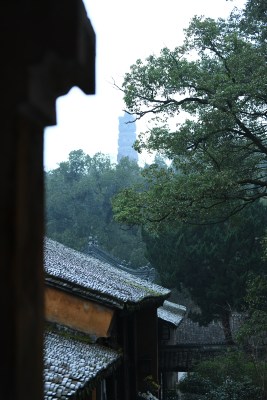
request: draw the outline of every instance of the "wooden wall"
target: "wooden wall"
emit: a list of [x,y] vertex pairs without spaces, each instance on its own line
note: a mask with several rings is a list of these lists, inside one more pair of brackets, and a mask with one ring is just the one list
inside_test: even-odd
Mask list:
[[108,337],[110,334],[110,328],[114,314],[114,310],[108,308],[97,303],[83,299],[50,287],[45,287],[45,317],[47,321],[58,323],[79,331],[85,333],[99,337]]

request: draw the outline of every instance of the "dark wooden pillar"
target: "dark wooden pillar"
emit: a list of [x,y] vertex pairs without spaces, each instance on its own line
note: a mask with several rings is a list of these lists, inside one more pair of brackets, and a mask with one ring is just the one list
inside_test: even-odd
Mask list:
[[157,310],[156,305],[155,307],[145,308],[138,311],[136,320],[137,326],[137,347],[138,369],[138,391],[146,391],[147,387],[144,381],[146,377],[151,375],[154,381],[157,382],[158,380],[158,325]]
[[1,351],[0,374],[1,399],[9,400],[40,400],[43,396],[42,378],[43,290],[43,244],[44,222],[43,213],[43,127],[56,124],[55,113],[55,102],[57,97],[67,93],[72,86],[77,85],[86,93],[94,93],[95,37],[81,0],[23,0],[11,0],[1,5],[0,22],[0,37],[1,59],[0,69],[1,91],[0,123],[1,135],[0,180],[1,184],[0,205],[0,261]]
[[42,243],[43,233],[43,170],[42,166],[43,148],[43,141],[42,130],[40,126],[35,126],[26,119],[19,118],[13,114],[13,130],[9,129],[9,135],[1,138],[2,145],[1,170],[6,172],[2,177],[1,187],[3,188],[0,198],[1,222],[0,226],[1,232],[0,251],[1,263],[1,288],[0,293],[2,337],[2,356],[0,380],[2,389],[5,394],[5,399],[26,399],[29,394],[29,390],[36,394],[38,399],[42,399],[42,359],[43,295]]

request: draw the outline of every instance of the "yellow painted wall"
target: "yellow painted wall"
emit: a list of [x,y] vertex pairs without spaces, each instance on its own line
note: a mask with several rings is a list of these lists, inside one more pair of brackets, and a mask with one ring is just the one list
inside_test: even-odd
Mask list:
[[47,321],[61,324],[88,334],[93,334],[99,337],[109,337],[109,331],[114,313],[114,310],[108,308],[97,303],[80,298],[64,292],[60,290],[48,287],[45,287],[45,317]]

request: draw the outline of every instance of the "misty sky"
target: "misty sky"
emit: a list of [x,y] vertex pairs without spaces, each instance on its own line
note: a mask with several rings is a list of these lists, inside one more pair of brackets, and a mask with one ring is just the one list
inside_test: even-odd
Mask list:
[[[172,48],[180,44],[183,39],[183,30],[194,15],[204,15],[215,18],[220,17],[227,17],[234,6],[243,7],[245,0],[167,0],[163,2],[158,0],[112,0],[85,0],[84,3],[89,17],[96,33],[97,45],[96,72],[96,95],[85,96],[78,88],[73,88],[66,96],[60,97],[57,101],[57,126],[45,129],[45,142],[44,165],[46,170],[55,169],[58,163],[67,159],[70,151],[81,148],[87,153],[92,155],[100,151],[111,156],[112,161],[116,162],[118,133],[118,117],[123,115],[124,106],[121,92],[113,87],[113,79],[120,86],[124,75],[132,64],[139,58],[143,59],[153,53],[158,54],[161,48],[165,46]],[[138,122],[137,132],[145,128],[145,122]],[[145,157],[141,158],[141,164]]]

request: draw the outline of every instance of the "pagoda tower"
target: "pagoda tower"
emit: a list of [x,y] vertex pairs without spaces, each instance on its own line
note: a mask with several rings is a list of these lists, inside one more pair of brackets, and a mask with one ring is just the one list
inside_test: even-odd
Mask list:
[[133,145],[136,139],[136,129],[135,118],[129,113],[125,112],[124,115],[119,117],[119,129],[118,144],[117,163],[124,157],[128,157],[130,160],[138,162],[138,153],[133,149]]

